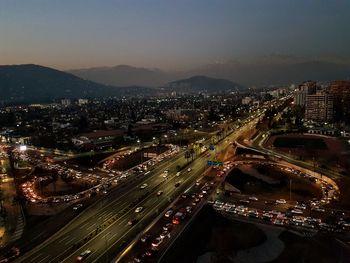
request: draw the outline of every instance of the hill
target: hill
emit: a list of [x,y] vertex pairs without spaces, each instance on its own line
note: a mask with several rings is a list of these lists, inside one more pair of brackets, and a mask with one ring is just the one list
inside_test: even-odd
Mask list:
[[194,76],[189,78],[175,81],[169,83],[165,88],[166,89],[171,91],[175,91],[181,93],[200,93],[198,92],[215,93],[237,91],[244,89],[244,87],[236,83],[229,80],[224,79],[220,79],[203,76]]
[[150,69],[135,67],[124,65],[119,65],[114,67],[101,67],[82,69],[70,70],[68,72],[77,76],[81,78],[93,81],[107,85],[120,86],[144,86],[155,87],[163,85],[168,82],[174,79],[172,74],[168,73],[155,69]]
[[10,65],[0,66],[0,100],[7,103],[22,102],[48,102],[56,99],[65,98],[87,98],[113,96],[129,96],[146,94],[150,95],[156,92],[151,89],[143,87],[114,87],[96,83],[91,81],[85,80],[71,74],[50,68],[31,64],[27,64],[23,65]]

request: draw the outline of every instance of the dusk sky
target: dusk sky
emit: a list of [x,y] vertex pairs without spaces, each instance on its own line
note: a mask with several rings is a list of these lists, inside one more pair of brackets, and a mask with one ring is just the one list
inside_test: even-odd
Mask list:
[[287,55],[311,59],[326,58],[349,61],[350,53],[350,0],[332,0],[328,1],[316,0],[216,0],[128,0],[122,1],[90,0],[0,0],[0,64],[11,64],[34,63],[64,69],[125,64],[144,67],[156,67],[164,69],[172,69],[189,68],[220,61],[238,60],[243,61],[273,54]]

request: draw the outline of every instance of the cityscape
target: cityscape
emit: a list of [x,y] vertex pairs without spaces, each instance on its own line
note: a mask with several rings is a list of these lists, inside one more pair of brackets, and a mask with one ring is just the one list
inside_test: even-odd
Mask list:
[[105,262],[110,263],[230,263],[287,263],[302,262],[329,263],[350,263],[350,52],[350,36],[348,31],[350,3],[344,0],[331,2],[311,1],[209,1],[205,0],[183,1],[96,1],[78,1],[4,0],[0,5],[0,198],[0,262],[31,263]]

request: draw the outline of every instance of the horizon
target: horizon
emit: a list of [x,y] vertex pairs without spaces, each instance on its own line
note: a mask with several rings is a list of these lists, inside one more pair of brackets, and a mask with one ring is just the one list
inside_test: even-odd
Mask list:
[[322,2],[312,0],[300,2],[288,1],[281,3],[275,0],[261,1],[254,0],[242,2],[238,1],[222,1],[214,3],[210,1],[189,1],[166,2],[157,0],[144,2],[122,1],[84,1],[70,1],[48,2],[37,0],[29,0],[25,2],[5,0],[1,2],[0,15],[2,42],[0,48],[1,64],[37,64],[64,70],[101,67],[110,67],[118,65],[129,65],[134,67],[160,69],[166,71],[188,70],[216,63],[258,63],[262,58],[271,63],[278,57],[297,61],[322,60],[339,63],[349,63],[350,59],[350,38],[346,25],[350,23],[350,18],[347,13],[350,8],[350,1]]

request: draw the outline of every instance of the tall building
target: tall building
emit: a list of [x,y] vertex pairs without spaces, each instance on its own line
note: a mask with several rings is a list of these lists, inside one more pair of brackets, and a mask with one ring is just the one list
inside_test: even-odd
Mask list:
[[297,91],[295,92],[294,99],[296,105],[304,107],[306,102],[306,96],[311,94],[315,94],[316,92],[316,87],[317,89],[316,82],[314,81],[307,81],[299,85],[299,86]]
[[332,81],[330,84],[329,90],[330,94],[332,94],[334,98],[334,115],[335,121],[342,121],[346,123],[350,124],[350,81]]
[[328,122],[333,120],[333,107],[334,105],[333,100],[333,96],[324,92],[323,93],[319,93],[308,95],[306,96],[305,111],[305,119],[314,121],[319,122]]

